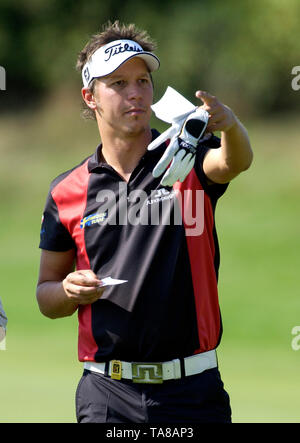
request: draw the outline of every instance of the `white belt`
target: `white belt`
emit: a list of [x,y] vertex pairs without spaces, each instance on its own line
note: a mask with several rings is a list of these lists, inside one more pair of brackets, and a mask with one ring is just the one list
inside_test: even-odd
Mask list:
[[[137,362],[127,362],[116,360],[110,361],[107,366],[107,375],[114,379],[129,379],[136,383],[161,383],[165,380],[179,379],[182,378],[180,361],[178,358],[173,360],[159,363]],[[208,369],[217,367],[217,359],[215,350],[210,351],[194,355],[183,359],[185,371],[185,376],[190,376],[198,374]],[[98,373],[105,374],[106,363],[86,362],[84,364],[84,368],[90,371]]]

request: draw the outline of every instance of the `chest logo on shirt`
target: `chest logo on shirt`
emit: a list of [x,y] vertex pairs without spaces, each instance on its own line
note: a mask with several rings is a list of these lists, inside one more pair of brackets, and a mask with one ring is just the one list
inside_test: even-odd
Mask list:
[[83,218],[80,222],[80,228],[83,229],[86,227],[93,225],[97,223],[98,224],[105,221],[108,215],[108,211],[100,213],[95,213]]
[[160,202],[160,201],[169,200],[173,199],[178,192],[177,191],[177,190],[168,191],[167,189],[163,188],[159,189],[150,196],[154,198],[148,198],[147,201],[147,205],[148,205]]

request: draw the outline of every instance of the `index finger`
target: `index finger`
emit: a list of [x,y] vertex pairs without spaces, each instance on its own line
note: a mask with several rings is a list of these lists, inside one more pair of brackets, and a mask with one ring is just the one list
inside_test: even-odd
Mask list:
[[200,91],[196,91],[195,96],[196,94],[196,97],[202,100],[205,105],[210,105],[216,101],[216,97],[205,91],[204,91],[198,90]]

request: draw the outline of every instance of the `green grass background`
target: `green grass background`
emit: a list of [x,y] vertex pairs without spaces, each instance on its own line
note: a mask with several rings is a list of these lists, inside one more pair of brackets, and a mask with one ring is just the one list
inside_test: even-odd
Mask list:
[[[216,216],[221,252],[219,291],[224,331],[218,354],[220,368],[225,386],[230,395],[234,422],[300,422],[300,351],[294,351],[291,346],[293,326],[300,325],[299,280],[299,220],[300,216],[299,193],[299,126],[297,118],[287,117],[267,121],[246,122],[256,157],[251,169],[234,180],[218,205]],[[73,166],[94,151],[99,139],[94,122],[84,122],[79,115],[80,100],[68,99],[68,94],[59,93],[47,106],[34,113],[2,117],[0,121],[0,188],[1,192],[0,241],[1,297],[9,319],[5,351],[0,351],[0,422],[76,422],[74,400],[76,387],[82,371],[81,365],[77,360],[77,317],[50,320],[40,314],[35,297],[40,252],[38,248],[40,223],[44,204],[50,182],[55,176]],[[152,122],[159,128],[158,120]]]

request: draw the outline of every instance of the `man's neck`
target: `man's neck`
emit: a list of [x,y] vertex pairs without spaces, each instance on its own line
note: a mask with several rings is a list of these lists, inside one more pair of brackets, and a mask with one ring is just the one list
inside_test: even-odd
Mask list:
[[141,158],[146,152],[148,144],[151,142],[152,136],[150,127],[136,136],[130,135],[125,137],[101,135],[102,145],[102,152],[103,160],[112,167],[127,181],[129,180],[131,174],[139,162]]

